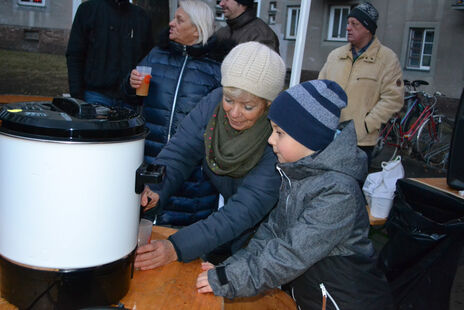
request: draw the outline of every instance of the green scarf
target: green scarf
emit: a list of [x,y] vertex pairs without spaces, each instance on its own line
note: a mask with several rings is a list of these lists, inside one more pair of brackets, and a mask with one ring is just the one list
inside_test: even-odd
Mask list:
[[267,141],[272,131],[269,120],[267,118],[267,111],[261,116],[251,128],[242,131],[238,131],[232,128],[223,109],[222,102],[217,105],[212,117],[208,123],[204,136],[204,140],[207,164],[212,171],[219,175],[226,175],[231,177],[238,178],[245,176],[250,170],[254,168],[261,158],[267,144]]

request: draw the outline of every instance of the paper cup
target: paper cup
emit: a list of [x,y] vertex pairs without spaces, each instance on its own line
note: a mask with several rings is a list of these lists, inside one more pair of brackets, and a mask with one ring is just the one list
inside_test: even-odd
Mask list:
[[152,221],[145,219],[141,219],[139,224],[138,237],[138,243],[137,241],[138,246],[141,246],[149,243],[151,239],[151,236],[153,224]]

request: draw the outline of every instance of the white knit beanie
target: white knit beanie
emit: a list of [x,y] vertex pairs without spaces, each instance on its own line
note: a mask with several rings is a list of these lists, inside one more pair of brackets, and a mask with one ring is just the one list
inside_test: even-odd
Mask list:
[[278,54],[267,46],[257,42],[247,42],[238,45],[231,50],[224,60],[221,67],[222,78],[221,82],[223,87],[235,87],[246,91],[256,96],[270,101],[274,100],[283,89],[286,70],[284,62]]

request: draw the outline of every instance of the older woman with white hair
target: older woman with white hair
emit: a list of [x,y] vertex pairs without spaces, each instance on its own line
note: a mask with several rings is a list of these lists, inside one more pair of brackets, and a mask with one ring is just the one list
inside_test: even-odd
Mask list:
[[[169,32],[161,33],[161,43],[156,47],[141,61],[139,65],[150,66],[152,70],[148,96],[143,99],[143,115],[150,131],[145,144],[145,160],[150,163],[175,133],[178,125],[203,96],[220,86],[220,64],[207,57],[215,45],[214,28],[214,15],[211,9],[205,2],[198,0],[181,0],[173,18],[169,25]],[[144,215],[158,224],[166,224],[178,226],[188,225],[208,216],[217,206],[218,195],[199,167],[165,206],[164,210],[161,214],[148,213]],[[135,89],[140,88],[143,76],[134,68],[123,87],[127,95],[135,96]]]

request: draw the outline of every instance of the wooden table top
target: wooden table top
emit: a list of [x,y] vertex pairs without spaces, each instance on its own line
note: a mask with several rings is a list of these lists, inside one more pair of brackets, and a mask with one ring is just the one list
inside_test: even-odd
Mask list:
[[[133,281],[132,279],[129,291],[121,301],[127,309],[144,309],[148,307],[152,309],[189,309],[193,310],[208,309],[223,309],[223,299],[212,294],[199,294],[196,289],[196,281],[197,277],[201,272],[201,261],[198,259],[194,261],[187,263],[174,262],[164,266],[150,270],[144,271],[135,271]],[[151,239],[165,239],[177,230],[158,226],[153,226],[152,235]]]
[[14,103],[17,102],[25,102],[44,101],[52,101],[52,97],[39,96],[19,95],[0,95],[0,104]]
[[[159,309],[168,310],[173,309],[203,310],[212,309],[217,310],[221,309],[232,310],[275,310],[296,309],[296,306],[292,298],[280,290],[276,289],[261,295],[255,297],[239,298],[232,300],[225,299],[209,294],[198,294],[195,285],[197,277],[201,272],[201,262],[198,258],[197,260],[187,263],[174,262],[164,266],[152,270],[144,271],[135,271],[134,277],[131,281],[130,288],[128,292],[121,302],[128,309]],[[166,239],[169,235],[173,234],[176,230],[159,226],[153,226],[152,239]],[[12,310],[17,308],[0,297],[0,310]]]
[[413,178],[412,180],[426,185],[441,191],[443,191],[447,193],[462,199],[464,199],[464,197],[460,195],[459,196],[459,191],[448,186],[446,178]]

